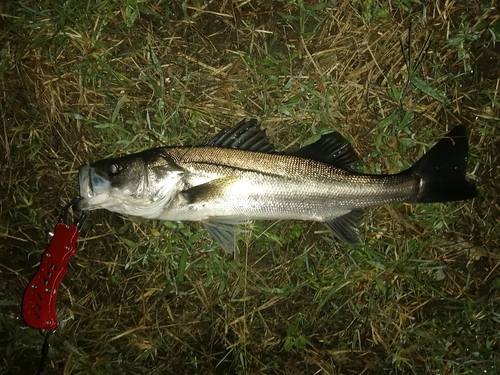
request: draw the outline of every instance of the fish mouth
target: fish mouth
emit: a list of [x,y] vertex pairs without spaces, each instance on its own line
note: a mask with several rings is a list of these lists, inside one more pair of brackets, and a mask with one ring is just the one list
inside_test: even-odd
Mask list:
[[84,165],[79,168],[79,190],[81,198],[77,203],[75,209],[80,210],[91,210],[100,208],[105,200],[109,197],[110,186],[110,182],[96,173],[94,169],[89,165]]
[[92,186],[90,180],[90,172],[91,168],[90,165],[84,165],[79,168],[79,186],[80,196],[83,198],[88,198],[92,197]]

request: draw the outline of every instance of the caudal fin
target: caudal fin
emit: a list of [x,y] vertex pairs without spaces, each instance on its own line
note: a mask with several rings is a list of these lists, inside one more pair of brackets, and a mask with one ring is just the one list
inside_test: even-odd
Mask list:
[[418,195],[416,201],[420,203],[455,201],[470,199],[476,197],[477,193],[476,187],[464,179],[467,161],[468,149],[468,143],[464,126],[460,125],[455,127],[408,170],[402,173],[409,173],[417,175],[421,178],[420,190]]

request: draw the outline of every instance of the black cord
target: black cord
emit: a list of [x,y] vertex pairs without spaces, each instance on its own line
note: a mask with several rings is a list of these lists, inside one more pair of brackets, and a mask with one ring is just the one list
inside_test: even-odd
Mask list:
[[45,368],[47,363],[49,350],[50,347],[49,338],[55,331],[56,330],[52,330],[45,333],[44,334],[41,330],[40,333],[44,336],[44,340],[41,351],[41,359],[40,364],[38,370],[35,374],[36,375],[41,375]]

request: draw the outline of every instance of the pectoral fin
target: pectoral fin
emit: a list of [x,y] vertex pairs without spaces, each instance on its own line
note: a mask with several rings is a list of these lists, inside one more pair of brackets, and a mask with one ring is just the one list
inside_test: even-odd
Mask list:
[[200,185],[194,186],[179,193],[184,197],[184,198],[188,204],[193,204],[197,203],[206,202],[224,197],[226,193],[226,189],[230,187],[234,183],[239,180],[237,179],[239,178],[230,176],[231,177],[223,177]]
[[357,224],[362,215],[363,211],[360,209],[355,209],[341,216],[330,219],[324,222],[327,227],[336,237],[344,242],[353,244],[360,243],[360,239],[358,235],[358,231]]

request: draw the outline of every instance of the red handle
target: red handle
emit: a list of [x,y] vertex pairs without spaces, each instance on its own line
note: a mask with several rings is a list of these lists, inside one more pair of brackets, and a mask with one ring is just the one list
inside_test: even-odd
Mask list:
[[41,262],[37,272],[28,285],[24,294],[22,302],[22,316],[27,325],[33,328],[44,329],[55,329],[58,323],[56,313],[56,301],[57,295],[62,278],[66,274],[68,261],[71,256],[76,252],[76,243],[80,234],[79,229],[76,225],[70,225],[63,223],[58,223],[55,228],[53,237],[48,247],[42,256]]

